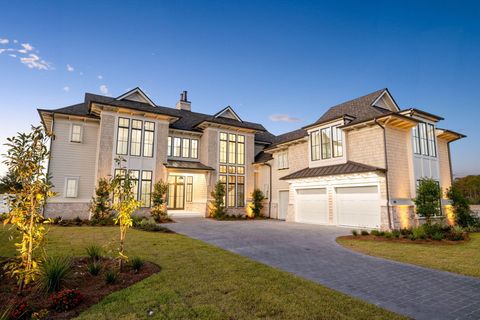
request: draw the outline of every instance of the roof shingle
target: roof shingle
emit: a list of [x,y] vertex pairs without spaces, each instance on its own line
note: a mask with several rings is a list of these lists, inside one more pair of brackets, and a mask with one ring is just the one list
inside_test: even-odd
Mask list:
[[335,175],[357,173],[379,171],[383,172],[386,170],[384,169],[363,164],[351,161],[347,161],[346,163],[342,164],[311,168],[306,168],[290,174],[279,179],[282,180],[287,180],[305,178],[317,177],[322,176]]

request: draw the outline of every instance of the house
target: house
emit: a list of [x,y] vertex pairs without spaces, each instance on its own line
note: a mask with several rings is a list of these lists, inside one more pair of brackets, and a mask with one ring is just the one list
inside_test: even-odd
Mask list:
[[[416,184],[422,177],[430,177],[438,181],[444,191],[452,182],[449,143],[465,136],[436,126],[441,117],[414,108],[401,110],[386,88],[330,108],[314,123],[289,133],[277,136],[270,133],[260,124],[245,121],[229,106],[212,115],[194,112],[185,90],[174,108],[158,106],[140,89],[136,88],[116,98],[86,93],[83,103],[52,110],[38,109],[44,127],[52,135],[49,171],[58,196],[49,200],[45,209],[47,217],[89,217],[89,203],[99,178],[121,173],[114,160],[118,155],[126,159],[126,166],[137,180],[135,194],[145,212],[151,204],[152,185],[161,179],[168,182],[168,208],[170,213],[196,213],[205,217],[211,190],[217,181],[224,183],[227,191],[226,205],[230,214],[245,214],[254,187],[260,188],[267,197],[264,213],[271,218],[308,223],[387,229],[411,225],[419,222],[411,199],[415,197]],[[448,214],[448,200],[441,199],[442,213]]]

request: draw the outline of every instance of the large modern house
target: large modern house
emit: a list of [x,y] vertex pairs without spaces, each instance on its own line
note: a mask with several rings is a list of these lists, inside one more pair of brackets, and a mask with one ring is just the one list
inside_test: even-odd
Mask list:
[[[267,197],[264,214],[272,218],[296,222],[368,228],[389,229],[415,225],[421,220],[415,213],[413,202],[418,181],[426,177],[435,179],[445,192],[452,182],[451,163],[449,144],[465,136],[436,126],[442,117],[413,108],[401,109],[386,88],[332,107],[313,123],[297,130],[277,136],[270,133],[261,124],[245,121],[229,106],[212,115],[193,112],[185,90],[174,108],[158,106],[140,89],[136,88],[116,98],[87,93],[82,103],[53,110],[38,109],[43,124],[52,137],[49,169],[57,196],[49,200],[45,210],[48,217],[89,217],[89,205],[98,179],[122,173],[113,160],[121,155],[126,161],[126,166],[137,180],[135,193],[145,212],[151,204],[152,185],[161,179],[168,182],[168,208],[170,213],[206,215],[210,194],[216,182],[220,181],[226,188],[226,205],[230,214],[245,214],[254,188],[260,188]],[[442,215],[449,215],[449,205],[447,199],[441,199]]]

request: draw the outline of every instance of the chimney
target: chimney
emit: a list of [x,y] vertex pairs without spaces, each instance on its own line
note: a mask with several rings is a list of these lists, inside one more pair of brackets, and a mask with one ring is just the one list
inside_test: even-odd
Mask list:
[[180,95],[180,99],[176,104],[176,109],[180,110],[191,111],[191,103],[187,98],[187,91],[183,91]]

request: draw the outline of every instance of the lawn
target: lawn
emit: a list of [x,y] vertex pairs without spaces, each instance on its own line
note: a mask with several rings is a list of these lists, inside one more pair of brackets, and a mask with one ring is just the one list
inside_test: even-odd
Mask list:
[[[151,233],[132,229],[127,235],[126,252],[159,264],[162,268],[161,272],[130,287],[106,297],[103,301],[82,313],[79,319],[127,319],[150,318],[175,319],[245,319],[260,318],[283,319],[405,319],[400,316],[370,304],[358,300],[311,282],[199,241],[177,234]],[[85,246],[92,243],[107,244],[117,237],[118,229],[113,227],[52,227],[48,237],[47,251],[52,254],[84,255]],[[0,256],[14,256],[13,245],[9,245],[7,228],[0,227]],[[147,317],[148,310],[153,310],[153,316]]]
[[344,246],[350,249],[370,255],[413,264],[426,267],[443,270],[470,276],[480,277],[480,233],[470,234],[470,241],[457,244],[441,244],[437,243],[427,244],[414,244],[384,241],[368,241],[353,239],[345,239],[339,238],[337,241]]

